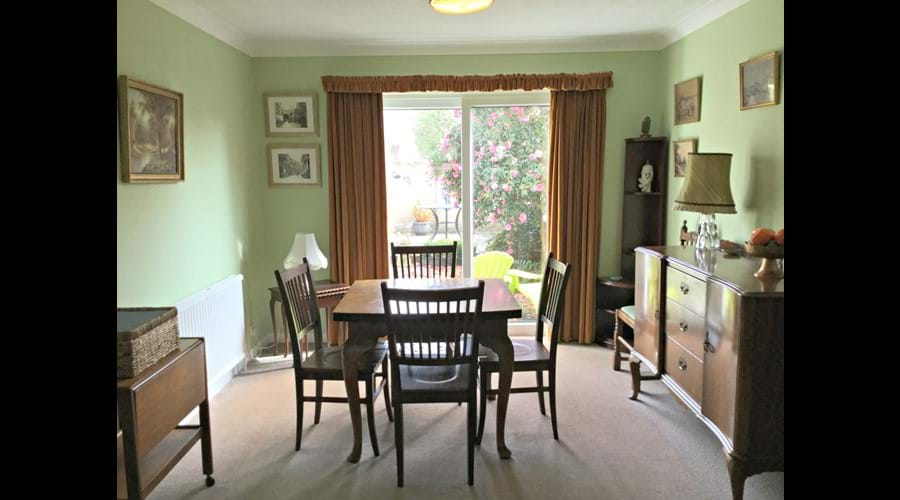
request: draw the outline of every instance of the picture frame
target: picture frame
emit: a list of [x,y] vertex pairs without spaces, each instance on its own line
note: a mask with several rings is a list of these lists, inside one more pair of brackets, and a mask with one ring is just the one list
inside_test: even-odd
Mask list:
[[318,135],[318,117],[317,93],[264,93],[264,103],[266,126],[266,136],[271,137],[300,136],[313,136]]
[[688,138],[686,139],[682,139],[672,142],[673,148],[673,155],[674,177],[684,177],[686,172],[687,164],[687,157],[688,153],[697,152],[698,138]]
[[119,130],[122,183],[174,182],[184,181],[184,150],[183,97],[182,93],[120,74],[118,83],[119,105]]
[[321,174],[321,161],[320,146],[316,144],[268,144],[267,149],[269,180],[270,187],[316,186],[320,187],[322,183]]
[[674,109],[675,125],[700,121],[702,77],[697,77],[682,82],[676,83],[674,87],[674,96],[675,94]]
[[779,104],[780,92],[780,74],[779,55],[778,51],[772,51],[743,62],[739,64],[740,88],[740,110],[746,110],[775,105]]

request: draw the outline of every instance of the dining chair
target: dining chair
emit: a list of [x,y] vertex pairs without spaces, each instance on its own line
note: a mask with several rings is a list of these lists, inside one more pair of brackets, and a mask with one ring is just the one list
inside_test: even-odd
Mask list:
[[[323,396],[323,385],[326,380],[343,381],[342,347],[323,345],[322,324],[315,289],[308,262],[305,257],[302,265],[283,271],[275,270],[276,281],[284,299],[293,356],[293,365],[295,377],[297,421],[295,449],[299,451],[301,447],[304,402],[315,402],[314,424],[319,424],[322,403],[349,403],[346,397]],[[358,378],[365,381],[365,397],[360,398],[360,404],[366,406],[367,420],[372,448],[375,456],[379,455],[374,419],[374,402],[383,390],[388,420],[393,421],[388,380],[388,364],[387,347],[385,343],[380,343],[362,359],[358,366]],[[299,343],[311,333],[313,337],[314,351],[301,360]],[[316,396],[304,396],[303,380],[315,380]],[[377,365],[381,365],[381,372],[375,373]]]
[[404,289],[390,288],[386,282],[381,283],[386,329],[389,342],[394,403],[395,446],[397,457],[397,485],[402,488],[404,483],[404,461],[403,404],[467,402],[468,485],[472,485],[474,478],[474,449],[476,433],[476,392],[479,337],[477,327],[482,308],[485,284],[481,279],[476,287],[449,289]]
[[[511,393],[537,393],[541,415],[546,415],[544,397],[544,392],[549,393],[551,419],[554,439],[558,440],[556,400],[556,363],[559,328],[565,297],[565,291],[570,272],[571,266],[555,259],[552,252],[548,256],[543,278],[534,339],[512,338],[514,350],[513,372],[534,371],[536,375],[536,387],[516,387],[511,389]],[[491,374],[499,371],[499,359],[493,350],[482,347],[479,363],[481,390],[480,396],[481,410],[476,444],[480,444],[484,430],[487,396],[498,394],[498,390],[491,388]],[[549,327],[550,349],[546,348],[543,339],[546,327]],[[546,388],[543,383],[543,371],[549,371],[549,384]]]
[[451,245],[435,245],[397,246],[391,241],[391,258],[394,278],[435,278],[446,277],[455,278],[457,247],[458,242],[454,241]]

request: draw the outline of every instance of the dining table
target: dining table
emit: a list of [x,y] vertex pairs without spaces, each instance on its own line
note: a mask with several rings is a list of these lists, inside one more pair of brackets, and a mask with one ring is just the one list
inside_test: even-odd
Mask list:
[[[360,459],[362,444],[362,426],[357,364],[364,354],[375,347],[379,338],[386,336],[385,317],[380,287],[382,282],[387,282],[389,288],[421,289],[439,289],[443,290],[478,286],[478,278],[432,278],[428,279],[367,279],[355,281],[333,311],[333,320],[348,322],[348,335],[342,349],[343,374],[351,417],[353,436],[353,448],[347,460],[356,464]],[[512,380],[514,351],[508,332],[507,323],[509,319],[520,318],[522,314],[521,306],[510,291],[506,282],[501,279],[484,279],[485,287],[481,313],[477,325],[480,344],[493,350],[499,358],[499,383],[497,399],[496,430],[496,445],[499,456],[503,459],[511,459],[511,452],[505,442],[505,423]]]

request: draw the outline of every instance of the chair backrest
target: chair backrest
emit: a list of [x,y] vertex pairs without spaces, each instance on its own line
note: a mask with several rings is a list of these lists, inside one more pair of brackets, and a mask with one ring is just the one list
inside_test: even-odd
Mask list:
[[555,259],[551,251],[548,256],[542,283],[536,334],[536,340],[542,343],[545,324],[551,328],[549,332],[551,345],[551,359],[555,359],[559,335],[559,329],[565,298],[565,292],[571,268],[571,265]]
[[420,365],[431,366],[471,364],[474,368],[478,358],[478,321],[481,313],[484,293],[484,281],[479,281],[478,286],[469,288],[416,290],[389,288],[387,282],[381,282],[381,289],[392,364]]
[[284,302],[295,365],[299,366],[301,358],[298,340],[305,335],[313,333],[315,350],[321,349],[323,340],[321,319],[313,280],[307,259],[304,257],[302,265],[283,271],[275,270],[275,276]]
[[489,251],[474,257],[473,261],[473,277],[480,279],[496,278],[503,279],[512,266],[514,261],[513,257],[506,252],[496,251]]
[[395,246],[392,241],[391,246],[391,258],[394,278],[424,278],[455,277],[456,265],[457,242],[455,240],[452,245]]

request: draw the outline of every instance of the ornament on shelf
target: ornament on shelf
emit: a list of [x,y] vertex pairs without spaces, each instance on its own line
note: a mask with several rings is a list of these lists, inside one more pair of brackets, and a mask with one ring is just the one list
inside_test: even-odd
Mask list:
[[654,175],[654,170],[652,166],[647,159],[641,169],[640,176],[638,183],[638,187],[641,192],[651,192],[651,188],[652,182]]
[[645,116],[642,122],[641,133],[641,137],[644,138],[652,136],[649,134],[651,124],[651,120],[649,116]]

